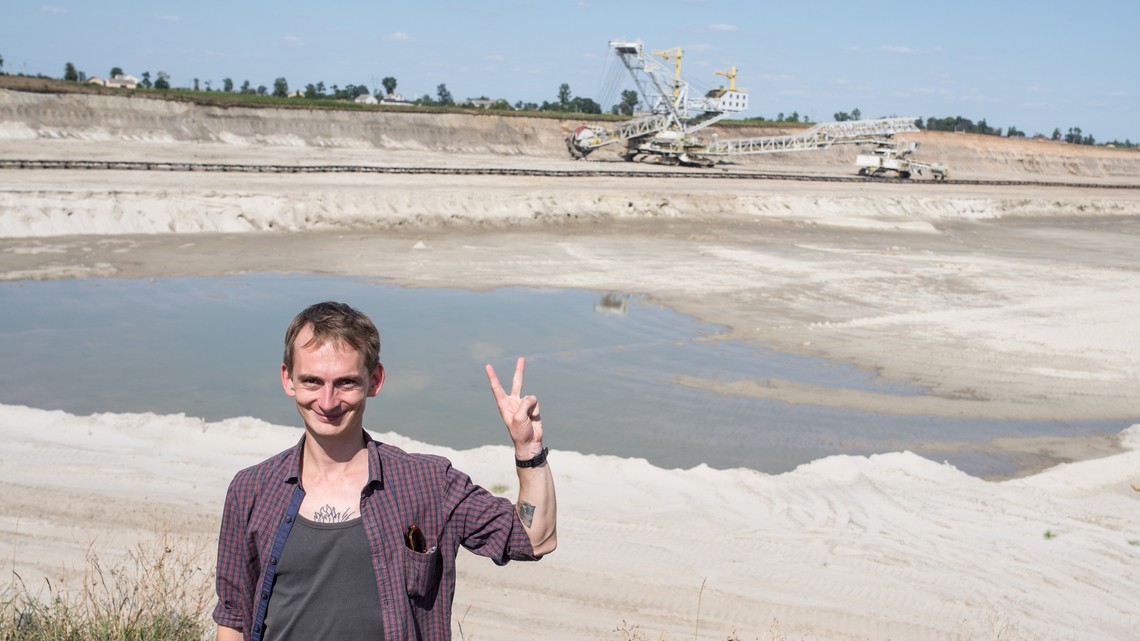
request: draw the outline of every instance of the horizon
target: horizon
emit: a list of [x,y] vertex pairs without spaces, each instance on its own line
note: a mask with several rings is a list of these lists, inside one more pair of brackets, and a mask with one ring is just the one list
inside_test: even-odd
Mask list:
[[1070,4],[1052,0],[1031,6],[1001,6],[970,0],[947,9],[852,9],[850,4],[818,1],[791,7],[723,0],[628,1],[615,6],[576,1],[503,0],[420,4],[328,2],[317,10],[296,0],[234,4],[209,0],[194,4],[116,0],[95,5],[72,2],[17,2],[7,10],[0,37],[3,73],[62,77],[68,62],[88,77],[106,77],[113,66],[136,78],[165,71],[173,87],[221,89],[226,78],[272,88],[276,78],[285,78],[291,92],[319,82],[331,86],[363,85],[375,93],[386,76],[397,79],[396,92],[411,100],[427,95],[435,98],[437,85],[444,84],[457,102],[479,97],[537,104],[557,101],[560,84],[569,84],[572,96],[593,99],[607,112],[634,83],[608,46],[609,40],[641,40],[648,51],[683,50],[682,77],[698,89],[727,85],[727,78],[714,72],[737,67],[737,87],[749,91],[751,108],[738,117],[771,119],[793,112],[818,123],[858,108],[864,117],[964,118],[1006,131],[1012,126],[1030,136],[1078,128],[1098,144],[1140,140],[1136,123],[1140,78],[1127,70],[1140,62],[1140,3],[1095,2],[1075,14]]

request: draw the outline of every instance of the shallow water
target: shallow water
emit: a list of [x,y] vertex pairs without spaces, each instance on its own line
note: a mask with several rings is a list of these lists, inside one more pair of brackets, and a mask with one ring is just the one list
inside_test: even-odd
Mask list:
[[[369,402],[366,426],[375,431],[394,431],[422,441],[458,448],[508,442],[487,387],[483,364],[491,361],[507,383],[517,354],[529,358],[524,391],[541,399],[548,444],[556,449],[644,458],[665,467],[747,467],[775,474],[832,453],[864,454],[909,449],[926,440],[976,442],[999,436],[1114,433],[1123,426],[1105,423],[1063,423],[896,416],[722,395],[673,385],[674,376],[691,375],[716,379],[781,378],[803,383],[907,395],[921,390],[880,381],[873,374],[847,365],[774,351],[755,344],[709,339],[722,329],[673,312],[641,297],[584,291],[511,288],[482,292],[448,289],[405,289],[369,279],[259,274],[239,277],[130,280],[100,279],[8,282],[0,286],[0,355],[0,402],[73,412],[180,412],[210,420],[249,415],[279,424],[300,425],[292,401],[281,392],[279,376],[284,328],[297,311],[315,301],[335,299],[369,312],[380,328],[387,380],[379,396]],[[963,453],[939,457],[977,475],[1009,475],[1017,466],[1010,458]]]

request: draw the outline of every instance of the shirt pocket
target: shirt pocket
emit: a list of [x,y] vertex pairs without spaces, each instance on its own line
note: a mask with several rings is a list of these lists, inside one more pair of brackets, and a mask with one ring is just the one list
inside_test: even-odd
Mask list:
[[416,552],[404,546],[403,550],[404,556],[405,582],[408,595],[414,598],[429,601],[433,601],[438,590],[442,573],[442,556],[438,547],[434,547],[425,552]]

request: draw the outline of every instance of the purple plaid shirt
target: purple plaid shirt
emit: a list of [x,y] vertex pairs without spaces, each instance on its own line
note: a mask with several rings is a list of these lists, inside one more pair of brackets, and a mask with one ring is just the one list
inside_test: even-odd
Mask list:
[[[380,597],[386,640],[446,641],[451,638],[451,611],[455,588],[455,557],[460,545],[501,565],[511,560],[537,560],[528,537],[510,501],[490,494],[442,457],[410,453],[375,441],[366,434],[369,457],[369,480],[361,495],[360,513],[371,550],[372,565]],[[212,617],[217,624],[241,630],[246,640],[260,638],[277,560],[303,495],[298,485],[304,436],[297,445],[257,465],[238,472],[228,489],[220,531],[216,579],[218,602]],[[416,552],[404,545],[405,535],[410,525],[417,525],[426,536],[428,553]]]

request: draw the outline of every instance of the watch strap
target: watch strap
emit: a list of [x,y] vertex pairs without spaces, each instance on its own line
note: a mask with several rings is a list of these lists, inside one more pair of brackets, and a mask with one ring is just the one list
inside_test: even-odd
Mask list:
[[516,466],[520,468],[531,468],[540,466],[546,461],[549,448],[545,447],[535,456],[528,460],[520,460],[516,458]]

